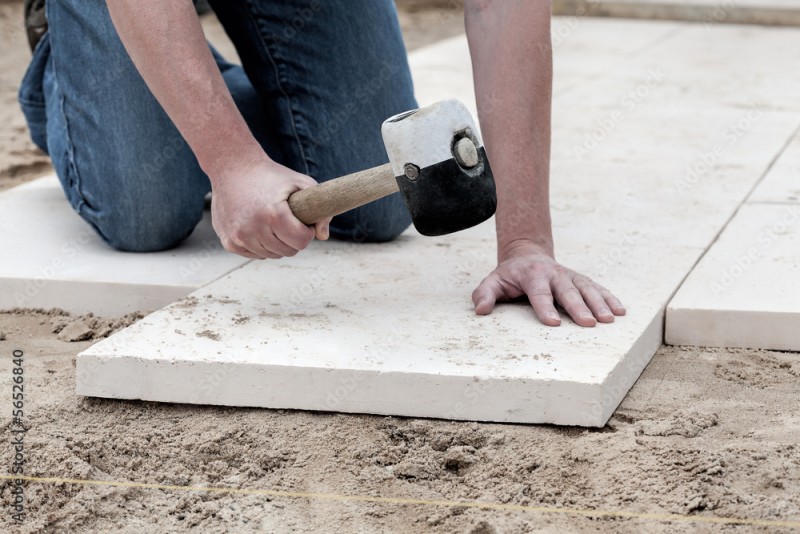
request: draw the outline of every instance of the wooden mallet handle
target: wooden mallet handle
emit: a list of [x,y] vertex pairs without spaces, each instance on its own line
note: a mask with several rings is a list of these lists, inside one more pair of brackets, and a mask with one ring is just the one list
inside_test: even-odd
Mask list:
[[320,220],[340,214],[398,191],[398,186],[390,164],[383,165],[324,182],[318,185],[298,191],[289,196],[288,203],[294,215],[305,224],[310,225]]

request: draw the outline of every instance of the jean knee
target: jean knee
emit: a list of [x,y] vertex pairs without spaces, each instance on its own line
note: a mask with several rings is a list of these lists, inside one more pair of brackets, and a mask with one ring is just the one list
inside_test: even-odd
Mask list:
[[128,252],[156,252],[174,248],[188,238],[202,218],[204,202],[190,202],[186,199],[169,199],[169,202],[156,203],[150,202],[132,203],[115,208],[104,214],[91,214],[81,213],[88,222],[92,224],[106,243],[115,249]]
[[334,218],[330,227],[331,235],[335,238],[354,242],[373,243],[389,242],[401,235],[411,225],[411,218],[398,193],[343,214]]

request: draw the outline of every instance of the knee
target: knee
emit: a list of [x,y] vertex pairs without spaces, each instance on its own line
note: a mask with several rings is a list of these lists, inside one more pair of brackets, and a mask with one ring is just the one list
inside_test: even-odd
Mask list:
[[149,202],[131,203],[121,206],[115,206],[113,210],[105,216],[97,217],[90,221],[104,240],[115,249],[128,252],[158,252],[176,247],[190,235],[202,217],[204,203],[183,199],[166,198],[160,202]]
[[330,227],[331,235],[335,238],[354,242],[367,243],[378,243],[392,241],[402,234],[411,224],[410,217],[398,194],[356,209],[334,218]]

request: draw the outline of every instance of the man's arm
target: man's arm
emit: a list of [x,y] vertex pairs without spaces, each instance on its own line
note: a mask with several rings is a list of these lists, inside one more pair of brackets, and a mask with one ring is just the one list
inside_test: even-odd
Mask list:
[[549,183],[552,79],[552,51],[550,33],[551,3],[539,0],[466,0],[466,25],[473,65],[476,95],[482,132],[496,178],[498,202],[496,219],[498,248],[498,266],[472,294],[477,314],[489,314],[497,301],[511,299],[527,294],[538,318],[546,325],[555,326],[561,323],[553,300],[563,306],[577,324],[592,327],[598,322],[612,322],[615,315],[625,315],[625,308],[610,292],[584,276],[562,266],[555,261],[549,205]]
[[[315,230],[303,224],[293,216],[286,200],[292,192],[317,184],[312,178],[295,172],[272,161],[257,142],[237,108],[208,47],[191,0],[108,0],[107,4],[115,27],[128,53],[150,89],[190,146],[212,183],[212,214],[214,227],[226,249],[250,258],[275,258],[294,255],[313,239]],[[316,224],[316,235],[322,239],[327,238],[329,219]]]

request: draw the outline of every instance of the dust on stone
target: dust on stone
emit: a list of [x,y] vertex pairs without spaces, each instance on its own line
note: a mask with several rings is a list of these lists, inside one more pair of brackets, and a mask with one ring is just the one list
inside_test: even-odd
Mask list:
[[246,324],[246,323],[250,322],[251,318],[250,316],[247,316],[240,313],[236,313],[232,318],[232,322],[235,324],[240,325]]
[[220,337],[219,334],[213,331],[206,329],[196,334],[197,337],[203,337],[216,341],[220,341]]
[[199,302],[197,298],[193,296],[189,296],[179,300],[170,307],[176,309],[190,309],[196,307]]
[[222,304],[241,304],[240,300],[234,299],[224,296],[216,297],[212,295],[206,295],[204,298],[207,300],[216,302]]

